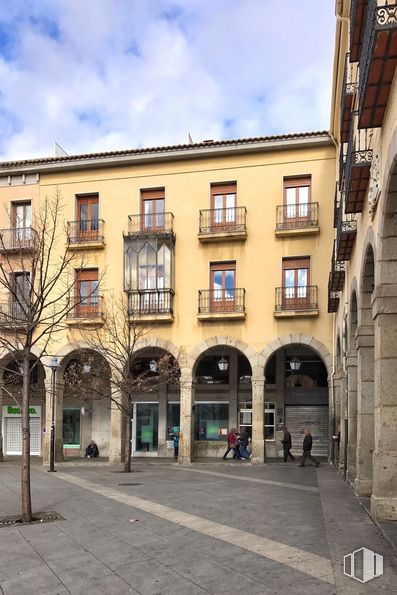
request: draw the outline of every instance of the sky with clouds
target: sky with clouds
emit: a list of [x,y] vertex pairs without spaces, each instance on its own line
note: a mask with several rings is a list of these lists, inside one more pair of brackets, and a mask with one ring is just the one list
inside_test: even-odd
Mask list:
[[169,144],[186,142],[189,131],[194,141],[327,129],[329,125],[333,49],[335,25],[333,0],[0,0],[0,160],[52,155],[55,140],[69,153],[75,153]]

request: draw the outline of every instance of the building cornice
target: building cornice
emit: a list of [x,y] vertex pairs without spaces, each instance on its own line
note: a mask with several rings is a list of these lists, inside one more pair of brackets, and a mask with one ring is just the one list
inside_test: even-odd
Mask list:
[[6,175],[37,172],[47,173],[106,167],[115,167],[154,162],[209,158],[240,154],[304,148],[332,145],[332,139],[327,131],[321,131],[274,136],[246,138],[234,140],[210,141],[199,143],[104,152],[16,161],[0,162],[0,175]]

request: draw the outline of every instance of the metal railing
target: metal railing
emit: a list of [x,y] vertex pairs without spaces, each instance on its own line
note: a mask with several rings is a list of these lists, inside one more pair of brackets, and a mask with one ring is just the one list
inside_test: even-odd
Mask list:
[[93,220],[69,221],[67,223],[67,235],[69,244],[90,243],[104,242],[104,221],[100,219],[95,219]]
[[338,311],[340,296],[339,291],[333,290],[332,287],[333,282],[332,279],[332,273],[329,274],[328,289],[328,307],[327,309],[328,313],[332,313]]
[[199,215],[199,233],[202,234],[209,233],[246,232],[246,207],[241,206],[239,207],[233,207],[217,209],[212,209],[200,210]]
[[28,251],[34,249],[36,238],[36,233],[34,229],[30,227],[26,227],[22,228],[18,228],[0,229],[0,252],[11,251]]
[[134,290],[129,292],[128,299],[128,310],[130,316],[139,315],[138,316],[164,314],[173,314],[174,289],[151,289],[149,290]]
[[317,310],[318,306],[317,296],[318,292],[318,289],[316,285],[308,285],[304,286],[277,287],[275,291],[275,312],[294,311]]
[[199,290],[198,295],[198,314],[204,314],[231,313],[245,313],[245,289],[241,288],[230,288],[228,289]]
[[[356,142],[354,136],[354,130],[352,126],[350,133],[345,165],[344,182],[343,190],[345,191],[345,200],[347,205],[348,197],[351,185],[353,172],[353,168],[362,167],[370,167],[373,156],[373,150],[369,146],[371,137],[367,138],[367,131],[363,131],[364,135],[364,140],[361,139],[362,135],[358,130],[359,149],[356,149]],[[361,144],[364,144],[364,148],[361,148]]]
[[359,117],[362,112],[366,88],[367,86],[370,68],[377,30],[385,30],[397,27],[397,4],[387,4],[379,6],[377,0],[368,0],[368,4],[366,12],[364,29],[362,38],[362,42],[359,60],[360,66],[360,74],[358,98],[358,109]]
[[319,202],[311,202],[309,203],[304,203],[288,205],[278,205],[276,208],[276,230],[283,230],[302,229],[312,227],[317,227],[319,224],[318,218]]
[[[343,82],[341,96],[341,138],[342,142],[346,142],[348,140],[350,128],[352,124],[353,116],[352,107],[352,103],[354,100],[354,95],[356,92],[359,84],[353,80],[353,66],[350,62],[349,57],[349,52],[346,56]],[[344,113],[346,106],[349,110],[348,114],[349,120],[345,129],[344,126],[346,123],[344,119]],[[347,104],[347,97],[349,97],[349,104]]]
[[344,201],[340,200],[339,206],[337,227],[335,249],[335,261],[337,260],[338,256],[339,247],[342,239],[342,234],[353,233],[357,231],[357,222],[354,213],[344,213]]
[[158,212],[160,213],[146,214],[136,214],[128,216],[128,234],[169,234],[173,233],[173,228],[174,216],[172,212]]
[[80,296],[71,295],[69,299],[69,310],[67,314],[67,319],[72,320],[97,319],[102,317],[102,309],[101,305],[102,301],[102,297],[96,293],[89,295],[84,299]]

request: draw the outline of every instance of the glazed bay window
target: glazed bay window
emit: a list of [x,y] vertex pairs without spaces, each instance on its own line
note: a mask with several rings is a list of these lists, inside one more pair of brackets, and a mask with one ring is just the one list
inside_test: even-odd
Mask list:
[[160,314],[172,314],[173,310],[173,240],[167,237],[154,236],[149,238],[129,238],[126,245],[125,258],[125,290],[129,292],[129,309],[131,315]]
[[227,438],[229,423],[229,404],[226,402],[196,402],[194,410],[194,430],[195,440],[204,440],[213,441],[226,440]]

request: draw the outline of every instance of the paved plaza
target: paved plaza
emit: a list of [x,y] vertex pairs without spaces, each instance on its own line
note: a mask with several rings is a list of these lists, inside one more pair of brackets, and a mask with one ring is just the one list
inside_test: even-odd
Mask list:
[[[125,593],[156,594],[217,594],[241,592],[246,595],[282,593],[309,595],[397,593],[397,560],[391,546],[387,543],[336,470],[329,466],[300,468],[293,464],[255,467],[247,463],[204,464],[184,468],[174,464],[137,464],[135,473],[125,475],[116,467],[96,465],[90,466],[63,466],[54,474],[46,473],[45,468],[34,464],[32,471],[33,501],[35,511],[55,511],[66,519],[46,524],[0,529],[0,593],[4,595],[91,594],[121,595]],[[384,556],[384,575],[364,584],[343,575],[343,556],[364,546]],[[19,513],[19,467],[17,463],[7,462],[0,466],[0,516]]]

